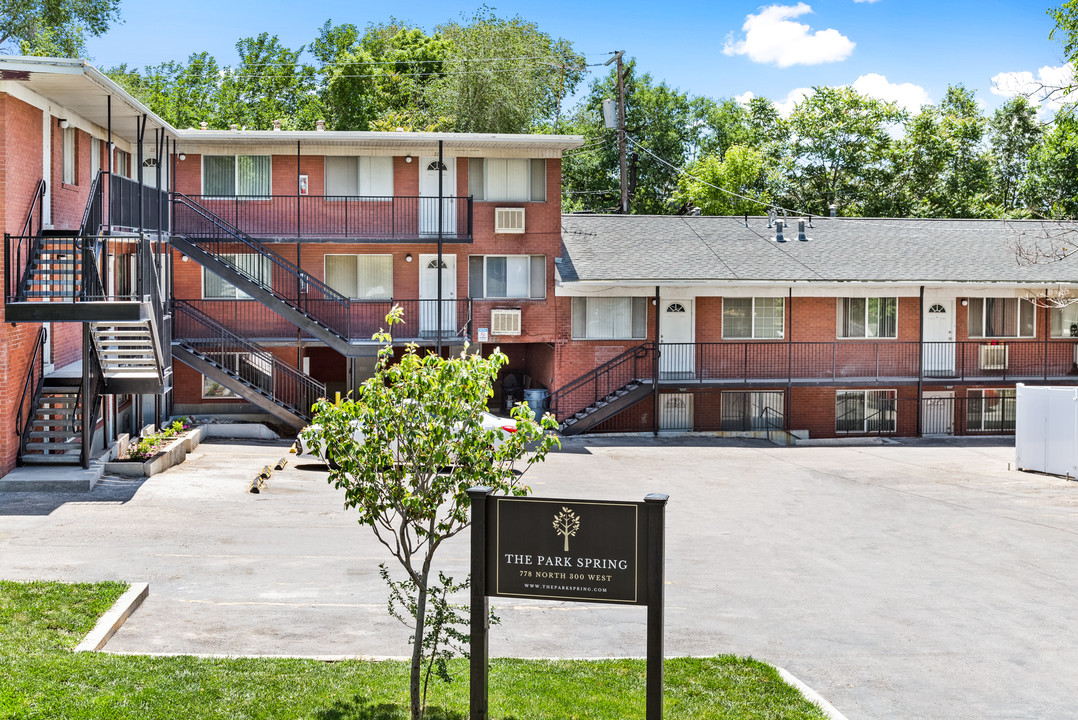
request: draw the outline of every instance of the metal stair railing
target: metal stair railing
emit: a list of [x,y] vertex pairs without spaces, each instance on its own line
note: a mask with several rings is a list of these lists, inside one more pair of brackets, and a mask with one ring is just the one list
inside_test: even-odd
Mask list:
[[88,468],[90,463],[93,439],[101,407],[101,398],[105,390],[105,377],[95,345],[89,338],[89,327],[84,324],[84,360],[87,364],[84,376],[84,387],[80,388],[79,400],[81,404],[76,403],[76,411],[81,411],[81,443],[80,461],[83,468]]
[[44,346],[48,336],[46,327],[42,326],[39,331],[33,354],[28,365],[28,370],[17,413],[15,430],[16,436],[20,438],[18,455],[20,459],[25,452],[30,433],[29,433],[43,386],[44,360]]
[[[30,274],[31,264],[36,254],[38,239],[43,228],[44,196],[47,185],[43,178],[36,187],[26,219],[19,235],[14,236],[4,233],[5,255],[4,288],[5,302],[14,297],[15,293],[25,286]],[[35,233],[33,225],[36,210],[38,219],[37,230]],[[12,239],[18,239],[15,248],[10,247]]]
[[[174,342],[205,359],[277,404],[306,419],[312,418],[311,409],[317,399],[326,395],[326,386],[278,359],[266,349],[235,334],[222,325],[184,301],[178,299],[173,302],[174,322]],[[244,357],[247,372],[241,372],[240,359]]]
[[548,399],[548,407],[560,422],[598,402],[631,382],[651,377],[655,346],[652,341],[633,347],[552,393]]
[[103,195],[104,185],[101,181],[104,171],[99,170],[92,183],[89,196],[80,227],[79,237],[99,234],[103,218]]
[[[185,237],[212,255],[217,260],[265,291],[313,320],[333,334],[346,340],[351,338],[349,299],[244,233],[203,206],[181,193],[173,193],[173,212],[193,211],[214,229],[214,235],[188,232]],[[269,261],[269,278],[260,270],[257,275],[229,257],[243,248]]]

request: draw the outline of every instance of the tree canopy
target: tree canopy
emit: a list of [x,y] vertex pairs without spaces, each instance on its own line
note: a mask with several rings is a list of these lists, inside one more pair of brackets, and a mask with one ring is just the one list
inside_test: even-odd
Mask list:
[[99,36],[120,20],[119,0],[0,0],[0,52],[16,52],[20,54],[53,57],[81,57],[85,55],[87,36]]

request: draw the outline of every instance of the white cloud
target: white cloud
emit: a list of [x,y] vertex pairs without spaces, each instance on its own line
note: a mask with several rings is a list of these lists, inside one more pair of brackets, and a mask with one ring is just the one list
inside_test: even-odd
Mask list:
[[1078,101],[1078,93],[1074,92],[1065,95],[1057,90],[1073,83],[1075,76],[1073,65],[1068,63],[1058,67],[1044,66],[1037,71],[1036,75],[1028,71],[1020,71],[1000,73],[991,78],[992,84],[991,90],[993,94],[1009,98],[1019,95],[1025,95],[1036,101],[1045,102],[1049,110],[1056,110],[1065,103]]
[[795,6],[773,5],[762,8],[758,14],[748,14],[742,29],[745,34],[741,40],[735,40],[732,32],[727,38],[722,52],[727,55],[746,55],[754,62],[775,64],[783,69],[798,64],[809,65],[846,60],[855,48],[855,43],[834,29],[820,30],[813,32],[809,25],[792,21],[802,15],[812,13],[811,7],[802,1]]
[[803,100],[815,94],[814,88],[795,88],[788,93],[784,99],[773,103],[782,117],[789,117],[795,106]]
[[735,95],[733,99],[740,104],[744,105],[748,105],[751,100],[754,99],[755,95],[752,91],[747,91],[739,95]]
[[923,105],[931,103],[931,98],[925,89],[912,83],[890,83],[885,76],[875,73],[870,73],[859,77],[852,83],[852,88],[860,93],[877,99],[895,103],[900,107],[912,113],[918,112]]

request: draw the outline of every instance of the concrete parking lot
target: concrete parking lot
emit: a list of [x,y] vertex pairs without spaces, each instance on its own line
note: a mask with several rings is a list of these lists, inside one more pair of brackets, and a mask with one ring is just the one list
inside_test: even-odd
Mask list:
[[[765,443],[697,438],[574,439],[525,476],[537,496],[639,500],[649,492],[667,492],[667,655],[747,654],[787,668],[851,718],[1071,718],[1078,690],[1078,631],[1070,620],[1078,590],[1078,483],[1008,470],[1014,449],[998,442],[909,442],[867,446],[779,448]],[[0,578],[77,580],[121,579],[150,582],[150,597],[108,645],[111,651],[327,656],[332,655],[404,656],[409,631],[388,618],[377,563],[392,560],[367,529],[358,525],[320,466],[292,466],[275,474],[261,495],[246,492],[256,470],[285,454],[286,444],[207,442],[182,465],[147,481],[107,480],[87,495],[0,494]],[[491,632],[491,654],[542,657],[643,656],[645,649],[645,611],[641,608],[501,600],[493,602],[503,622]],[[459,538],[439,552],[450,575],[467,572],[467,538]]]

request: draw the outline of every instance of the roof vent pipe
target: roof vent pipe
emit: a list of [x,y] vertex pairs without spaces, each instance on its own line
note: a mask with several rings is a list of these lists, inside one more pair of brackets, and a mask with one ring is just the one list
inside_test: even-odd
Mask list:
[[233,124],[230,124],[230,130],[235,131],[239,130],[239,125],[235,123],[231,123]]
[[829,205],[830,215],[830,217],[834,218],[837,214],[837,205],[833,203]]
[[276,131],[280,131],[281,129],[281,120],[273,120],[273,130]]
[[316,131],[324,131],[325,129],[325,121],[320,119],[321,120],[316,120]]
[[776,220],[775,223],[776,234],[775,237],[776,242],[785,243],[786,241],[783,234],[783,230],[784,224],[782,220]]
[[805,232],[805,219],[798,220],[798,241],[807,242],[808,240],[807,236]]
[[208,122],[200,122],[200,129],[203,130],[207,130],[208,126]]

